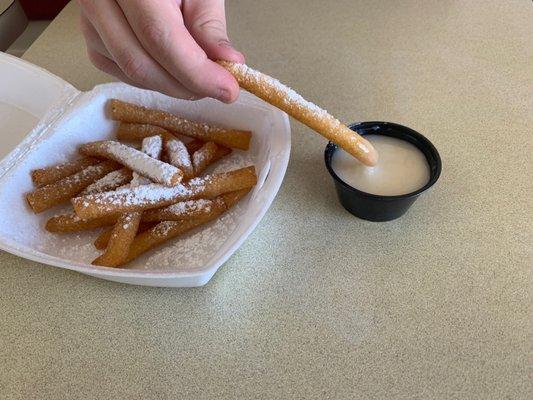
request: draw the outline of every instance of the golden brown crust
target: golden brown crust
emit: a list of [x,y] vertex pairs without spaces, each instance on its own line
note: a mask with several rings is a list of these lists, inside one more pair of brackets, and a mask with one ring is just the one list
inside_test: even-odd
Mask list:
[[[114,227],[111,227],[101,232],[95,240],[94,243],[95,248],[99,250],[105,250],[109,243]],[[158,222],[145,222],[141,221],[138,228],[138,234],[139,234],[155,226]]]
[[194,139],[186,143],[185,144],[185,145],[190,155],[192,156],[193,153],[202,147],[205,143],[204,141],[198,139]]
[[77,173],[45,186],[39,188],[27,194],[26,198],[29,205],[35,213],[39,213],[67,201],[76,196],[88,186],[92,183],[114,170],[118,169],[121,166],[113,161],[106,161],[99,164],[90,166]]
[[192,200],[181,202],[165,207],[158,209],[143,211],[142,221],[151,222],[187,220],[204,216],[210,213],[214,200],[204,199],[200,199],[196,200]]
[[252,69],[245,65],[227,61],[218,61],[218,63],[229,71],[239,83],[240,87],[246,90],[267,102],[277,107],[317,132],[329,140],[337,144],[365,164],[373,167],[377,162],[377,153],[369,142],[340,122],[324,110],[305,100],[294,91],[268,75]]
[[202,178],[197,178],[171,188],[167,188],[161,185],[148,185],[138,188],[130,188],[75,198],[71,200],[76,214],[81,218],[88,219],[127,212],[138,211],[163,207],[181,201],[203,198],[213,198],[222,194],[253,187],[258,182],[254,166],[243,168],[223,173],[208,175]]
[[[227,155],[231,154],[232,149],[221,145],[217,145],[217,150],[214,157],[211,161],[211,165]],[[195,139],[185,144],[191,156],[203,146],[204,146],[205,142]]]
[[167,130],[157,126],[148,124],[133,124],[121,122],[117,130],[116,135],[118,140],[131,141],[139,141],[145,138],[158,135],[162,137],[165,140],[177,139],[175,136]]
[[107,216],[102,218],[87,220],[80,219],[76,214],[72,213],[73,214],[65,214],[51,217],[46,223],[45,228],[47,231],[55,233],[69,233],[90,230],[115,224],[117,219],[117,216]]
[[66,177],[74,174],[92,165],[96,165],[102,161],[92,157],[87,157],[72,161],[49,167],[33,170],[31,173],[32,182],[37,186],[44,186],[58,181]]
[[109,107],[111,118],[118,121],[129,123],[156,125],[167,130],[205,141],[213,141],[224,146],[248,150],[251,138],[251,132],[221,128],[194,121],[191,121],[173,114],[161,110],[151,109],[133,104],[114,99],[109,101]]
[[176,139],[166,141],[164,145],[169,164],[170,164],[180,169],[183,173],[183,177],[185,180],[190,179],[194,176],[194,169],[192,163],[191,158],[187,149],[185,145],[181,141]]
[[213,163],[218,150],[218,146],[213,142],[207,142],[199,149],[193,154],[192,158],[192,162],[194,170],[194,175],[197,176],[201,174],[209,165]]
[[127,146],[118,142],[105,140],[87,143],[79,146],[78,151],[82,154],[107,158],[118,162],[135,172],[163,185],[172,186],[181,182],[183,175],[182,171],[173,166],[151,157],[140,151]]
[[129,249],[137,233],[137,232],[141,218],[141,212],[130,213],[122,214],[118,219],[113,229],[106,248],[106,251],[92,262],[93,265],[97,265],[109,267],[116,267],[125,262],[128,255]]
[[197,227],[215,219],[227,210],[233,206],[248,193],[249,189],[225,194],[216,198],[210,213],[202,217],[184,221],[165,221],[146,231],[136,237],[130,247],[129,253],[124,263],[130,262],[145,252],[163,243]]

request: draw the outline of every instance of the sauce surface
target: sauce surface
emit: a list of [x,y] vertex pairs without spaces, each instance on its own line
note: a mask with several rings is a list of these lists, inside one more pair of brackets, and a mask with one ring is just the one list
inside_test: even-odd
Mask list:
[[359,162],[352,156],[339,147],[332,156],[332,167],[340,179],[352,187],[367,193],[389,196],[406,194],[417,190],[425,185],[430,179],[429,165],[423,153],[415,146],[405,141],[391,137],[379,135],[365,135],[366,139],[370,141],[375,148],[379,156],[378,164],[373,167],[368,167]]

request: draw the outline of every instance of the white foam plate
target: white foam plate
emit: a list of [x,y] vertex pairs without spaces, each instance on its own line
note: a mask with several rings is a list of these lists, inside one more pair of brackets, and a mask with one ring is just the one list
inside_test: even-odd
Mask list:
[[[17,141],[23,139],[0,163],[0,248],[24,258],[109,280],[132,284],[173,287],[200,286],[208,282],[221,265],[235,252],[263,217],[279,189],[287,167],[290,150],[290,126],[286,114],[246,92],[242,92],[237,102],[228,106],[210,98],[195,102],[174,99],[154,92],[142,90],[123,84],[111,84],[101,85],[88,92],[80,92],[62,80],[35,66],[10,56],[0,54],[0,148],[11,149]],[[25,202],[24,195],[33,188],[30,177],[30,170],[76,158],[76,147],[83,142],[113,138],[116,124],[105,116],[105,104],[111,97],[177,113],[191,119],[195,119],[222,126],[253,131],[252,147],[248,152],[234,151],[231,156],[214,167],[215,172],[234,169],[254,163],[259,178],[257,186],[234,208],[215,221],[140,257],[125,269],[94,267],[89,263],[99,254],[92,245],[96,232],[65,235],[50,234],[44,230],[44,223],[50,217],[67,209],[57,208],[38,215],[33,214]],[[18,131],[15,137],[10,137],[6,129]]]

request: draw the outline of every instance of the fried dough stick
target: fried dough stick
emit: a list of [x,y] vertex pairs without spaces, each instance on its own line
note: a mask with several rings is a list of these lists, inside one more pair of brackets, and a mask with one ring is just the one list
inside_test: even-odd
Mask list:
[[90,166],[77,173],[37,189],[31,192],[26,195],[27,202],[35,213],[39,213],[65,202],[78,195],[89,185],[121,166],[113,161],[106,161],[99,164]]
[[69,176],[81,171],[89,166],[98,164],[102,161],[92,157],[87,157],[63,163],[58,165],[34,170],[31,173],[32,182],[37,186],[44,186],[58,181]]
[[113,99],[109,101],[109,107],[111,118],[115,120],[127,123],[148,124],[158,126],[167,130],[205,141],[213,141],[218,144],[229,147],[245,150],[249,148],[251,137],[251,132],[245,131],[221,128],[203,123],[189,120],[168,112],[144,107],[114,99]]
[[[131,245],[137,233],[141,221],[142,211],[135,211],[126,213],[120,215],[113,229],[104,253],[93,261],[92,264],[96,265],[112,267],[122,264],[127,256]],[[161,156],[162,150],[162,140],[160,136],[153,136],[143,139],[142,144],[142,152],[153,159],[157,159]],[[141,185],[145,182],[143,177],[137,176],[135,172],[132,185]]]
[[160,223],[154,227],[142,233],[135,238],[132,244],[128,255],[124,263],[130,262],[140,255],[153,248],[160,245],[165,242],[217,218],[224,212],[232,207],[248,193],[249,189],[223,194],[214,200],[214,205],[211,211],[208,215],[191,220],[179,221],[165,221]]
[[218,63],[227,69],[236,79],[241,87],[267,102],[279,108],[331,141],[337,144],[364,164],[370,166],[376,165],[378,157],[377,153],[371,144],[365,139],[340,122],[326,111],[306,100],[300,95],[274,78],[253,69],[244,64],[240,64],[228,61],[218,61]]
[[170,187],[154,184],[131,188],[125,188],[114,191],[74,198],[72,202],[75,212],[80,218],[89,219],[127,212],[159,208],[182,201],[203,198],[213,198],[222,194],[253,187],[257,182],[257,178],[254,165],[244,168],[222,173],[208,175],[201,178],[195,178],[185,183]]

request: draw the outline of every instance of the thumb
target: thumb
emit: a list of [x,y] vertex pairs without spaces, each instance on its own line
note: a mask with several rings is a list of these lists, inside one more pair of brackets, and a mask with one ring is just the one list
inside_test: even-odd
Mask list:
[[243,54],[233,48],[228,38],[226,26],[226,21],[224,5],[224,0],[191,0],[189,1],[183,1],[182,10],[185,24],[191,34],[210,59],[215,60],[222,60],[233,61],[239,63],[244,63],[244,58]]

